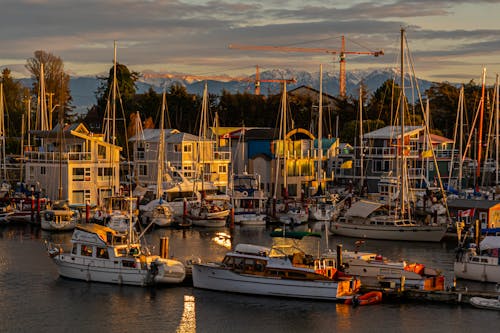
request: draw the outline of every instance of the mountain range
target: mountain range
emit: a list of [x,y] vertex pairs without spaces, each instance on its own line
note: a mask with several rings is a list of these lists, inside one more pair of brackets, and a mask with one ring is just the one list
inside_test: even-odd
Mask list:
[[[392,68],[373,70],[354,70],[346,73],[346,93],[357,98],[360,82],[364,82],[369,94],[375,92],[387,79],[394,79],[399,83],[399,72]],[[85,114],[96,102],[95,94],[99,84],[97,77],[70,77],[70,88],[76,113]],[[186,76],[181,79],[173,78],[140,78],[136,83],[137,93],[146,92],[151,86],[156,92],[161,92],[164,86],[169,87],[175,83],[185,86],[188,92],[193,94],[202,95],[205,81]],[[286,85],[289,91],[300,86],[308,86],[319,90],[319,72],[313,73],[286,69],[262,71],[259,79],[266,80],[287,79],[294,78],[297,82]],[[209,93],[219,95],[225,90],[231,93],[254,93],[255,85],[255,74],[244,81],[230,80],[207,80]],[[323,72],[323,92],[335,96],[339,94],[339,81],[338,74]],[[261,82],[261,94],[266,95],[279,93],[281,89],[280,83]],[[417,78],[420,90],[423,92],[431,86],[432,82]],[[21,79],[22,83],[26,86],[31,86],[31,79]],[[405,85],[410,86],[410,79],[405,76]]]

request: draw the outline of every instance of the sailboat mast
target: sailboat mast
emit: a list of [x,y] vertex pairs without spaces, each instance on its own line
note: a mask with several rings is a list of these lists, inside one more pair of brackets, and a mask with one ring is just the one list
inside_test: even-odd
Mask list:
[[400,81],[401,87],[400,102],[401,108],[400,116],[401,132],[401,136],[400,149],[401,153],[400,160],[401,165],[400,169],[401,173],[400,175],[401,179],[400,198],[401,212],[404,218],[405,210],[405,191],[406,187],[405,168],[405,131],[404,127],[405,105],[405,98],[404,75],[404,36],[405,30],[403,27],[401,30],[401,65],[400,63],[401,69],[401,83]]
[[497,187],[499,184],[499,149],[500,143],[498,142],[499,138],[499,131],[500,133],[499,126],[500,109],[499,88],[499,76],[497,73],[496,77],[495,90],[495,117],[496,121],[495,128],[496,132],[495,133],[495,144],[496,150],[495,171],[495,183]]
[[463,148],[463,122],[464,100],[464,88],[463,84],[460,91],[459,106],[460,119],[459,122],[460,129],[459,142],[459,164],[458,185],[458,189],[460,192],[462,188],[463,166],[464,155]]
[[3,180],[7,179],[6,169],[5,158],[5,151],[6,153],[5,146],[6,141],[5,138],[5,129],[4,116],[5,110],[4,105],[3,84],[4,83],[0,83],[0,135],[2,148],[1,154],[2,154],[1,158],[2,168],[2,174]]
[[287,158],[288,150],[287,137],[286,139],[287,132],[286,128],[287,120],[286,115],[287,117],[287,98],[286,100],[287,95],[286,82],[284,82],[283,89],[282,105],[283,119],[283,141],[284,145],[283,149],[284,153],[284,166],[283,177],[284,195],[285,199],[288,199],[287,176]]
[[117,77],[116,64],[117,66],[116,57],[116,40],[114,43],[114,48],[113,69],[113,73],[112,94],[112,122],[113,120],[112,127],[112,139],[111,143],[115,146],[116,134],[116,128],[115,124],[116,114],[116,99]]
[[322,93],[323,88],[322,85],[323,79],[322,64],[320,64],[320,81],[319,104],[318,127],[318,189],[320,185],[321,187],[322,177],[322,162],[323,158],[322,139],[322,127],[323,107],[323,103],[322,99],[323,91]]
[[156,197],[158,200],[161,196],[163,180],[164,171],[165,155],[164,144],[165,146],[164,139],[164,121],[166,105],[166,93],[164,89],[162,99],[162,104],[159,127],[160,131],[159,141],[158,148],[158,162],[157,169],[158,167],[157,176],[157,186]]
[[476,173],[477,183],[479,183],[480,172],[481,166],[482,144],[482,132],[483,128],[484,106],[485,84],[486,70],[487,69],[483,67],[482,78],[482,90],[480,104],[480,112],[478,140],[478,145],[477,164]]
[[360,151],[360,182],[359,180],[360,193],[363,193],[364,173],[364,158],[363,137],[363,117],[362,113],[363,109],[362,104],[363,106],[362,95],[362,85],[360,85],[359,90],[359,115],[360,123],[359,127],[360,145],[359,143]]

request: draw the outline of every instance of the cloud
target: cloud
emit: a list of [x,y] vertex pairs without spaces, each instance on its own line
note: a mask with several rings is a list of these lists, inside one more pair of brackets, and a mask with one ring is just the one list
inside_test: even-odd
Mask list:
[[[348,55],[348,66],[373,66],[378,64],[383,67],[395,62],[399,46],[399,28],[406,25],[413,52],[426,66],[425,71],[444,70],[442,63],[448,58],[462,57],[465,65],[470,64],[470,59],[484,52],[497,52],[499,29],[435,29],[431,22],[444,18],[453,19],[460,5],[467,5],[469,1],[411,0],[382,0],[375,2],[362,1],[274,0],[263,1],[225,0],[203,1],[193,0],[3,0],[1,12],[10,14],[2,16],[2,26],[11,28],[0,30],[1,53],[0,66],[30,58],[35,50],[42,49],[60,56],[65,61],[67,71],[77,74],[106,72],[112,64],[113,41],[117,41],[119,61],[135,69],[148,69],[217,74],[240,70],[245,67],[251,72],[256,64],[272,67],[316,68],[319,62],[335,64],[338,60],[333,56],[308,53],[278,53],[229,50],[226,45],[233,43],[260,45],[283,45],[340,49],[340,36],[345,35],[347,51],[362,51],[384,49],[386,55],[378,58],[362,55]],[[474,7],[497,4],[496,0],[484,0],[474,2]],[[426,59],[439,60],[441,69]],[[485,13],[491,16],[497,13]]]

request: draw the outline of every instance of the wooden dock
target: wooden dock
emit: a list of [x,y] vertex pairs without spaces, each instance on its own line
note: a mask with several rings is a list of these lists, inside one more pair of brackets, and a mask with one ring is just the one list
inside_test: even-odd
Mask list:
[[450,304],[469,304],[470,298],[474,297],[493,298],[497,298],[500,296],[500,292],[490,291],[478,291],[463,289],[456,290],[434,291],[418,290],[414,289],[400,290],[388,288],[362,288],[362,293],[376,290],[383,292],[383,300],[389,302],[430,302]]

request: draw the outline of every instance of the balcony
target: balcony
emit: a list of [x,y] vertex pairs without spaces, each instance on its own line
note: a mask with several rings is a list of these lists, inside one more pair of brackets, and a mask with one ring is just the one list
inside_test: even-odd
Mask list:
[[41,152],[32,151],[28,152],[25,152],[25,157],[27,162],[51,163],[55,163],[60,161],[64,162],[75,161],[87,161],[85,162],[91,161],[92,153],[90,152],[65,152],[61,153],[57,152]]

